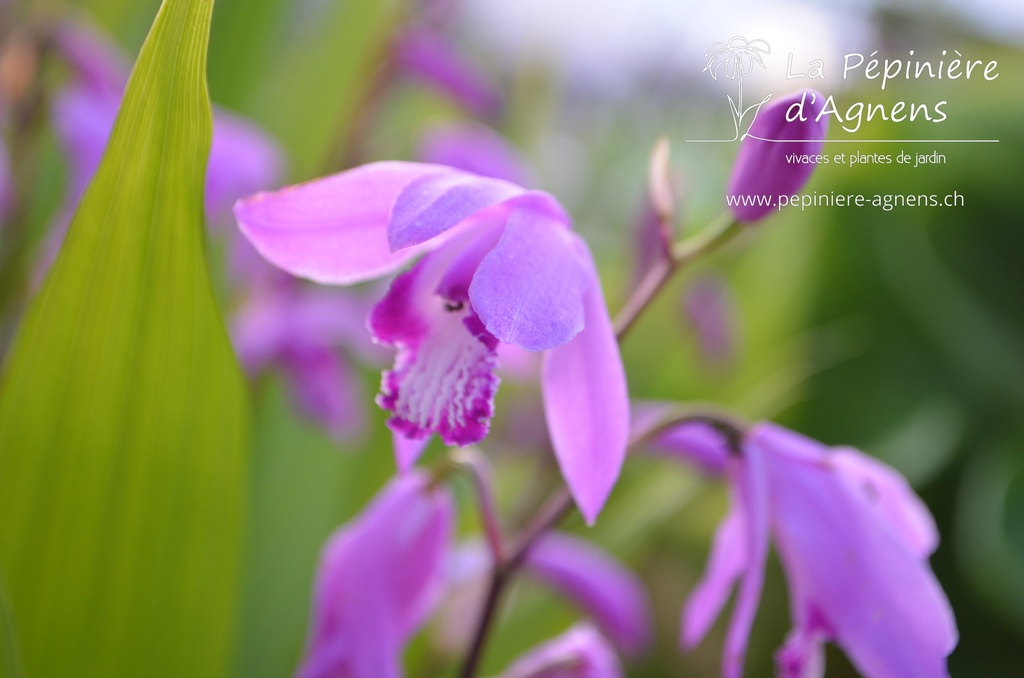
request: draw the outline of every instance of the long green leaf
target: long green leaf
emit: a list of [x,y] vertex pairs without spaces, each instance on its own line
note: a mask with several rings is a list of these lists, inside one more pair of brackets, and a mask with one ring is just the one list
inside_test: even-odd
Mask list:
[[0,381],[0,585],[5,591],[0,620],[0,671],[29,676],[221,676],[227,672],[232,654],[245,500],[247,416],[243,383],[215,306],[204,261],[202,190],[212,125],[204,71],[213,0],[165,0],[139,56],[102,162],[73,219],[63,249],[22,324]]

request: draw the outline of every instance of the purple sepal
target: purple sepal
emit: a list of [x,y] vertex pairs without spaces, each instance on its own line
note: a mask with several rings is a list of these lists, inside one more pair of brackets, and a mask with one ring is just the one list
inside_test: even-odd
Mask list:
[[443,568],[454,525],[454,508],[450,494],[444,487],[434,487],[428,475],[414,472],[391,481],[361,514],[333,534],[323,549],[316,578],[309,634],[303,660],[294,678],[400,678],[403,674],[400,663],[402,647],[433,609],[442,584]]

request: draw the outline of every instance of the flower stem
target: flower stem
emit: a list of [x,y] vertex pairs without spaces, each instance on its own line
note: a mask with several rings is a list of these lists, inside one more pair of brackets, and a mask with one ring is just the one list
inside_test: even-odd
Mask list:
[[742,230],[742,226],[729,212],[725,212],[709,225],[697,233],[674,244],[669,253],[669,259],[661,261],[647,273],[633,294],[615,318],[614,325],[617,338],[621,342],[639,317],[650,305],[676,272],[686,265],[697,259],[714,251],[737,235]]
[[451,455],[451,461],[461,469],[465,470],[470,477],[477,499],[483,528],[493,559],[495,563],[503,562],[505,558],[504,542],[492,491],[490,468],[485,458],[475,451],[470,449],[463,448]]

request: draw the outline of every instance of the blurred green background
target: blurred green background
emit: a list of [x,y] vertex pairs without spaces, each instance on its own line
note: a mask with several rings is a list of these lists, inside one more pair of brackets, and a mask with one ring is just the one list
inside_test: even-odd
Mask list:
[[[713,401],[753,419],[770,418],[826,443],[853,445],[890,463],[907,476],[937,518],[943,542],[931,562],[951,601],[962,637],[949,665],[955,676],[1018,677],[1024,619],[1024,278],[1020,180],[1024,173],[1024,34],[999,16],[1001,5],[846,3],[833,14],[807,6],[763,4],[760,13],[794,13],[790,27],[812,20],[832,29],[800,39],[799,33],[763,34],[777,48],[760,86],[784,93],[777,74],[790,50],[804,57],[877,49],[887,54],[954,48],[973,57],[999,60],[1000,78],[993,82],[910,82],[880,92],[877,83],[839,80],[834,59],[829,79],[814,85],[842,102],[949,101],[942,125],[867,123],[856,135],[866,139],[987,138],[1000,143],[936,145],[949,162],[933,167],[819,167],[806,191],[879,194],[961,193],[963,208],[816,208],[773,215],[725,249],[679,276],[624,343],[631,394],[644,399]],[[542,186],[563,200],[595,251],[613,312],[629,293],[637,216],[643,201],[648,153],[659,135],[669,136],[679,201],[678,235],[694,231],[718,215],[735,145],[686,143],[724,133],[727,86],[700,73],[707,44],[730,36],[729,16],[705,25],[706,35],[679,22],[679,44],[666,43],[663,59],[646,52],[632,64],[627,48],[606,45],[605,60],[587,61],[520,37],[553,32],[541,25],[510,26],[507,42],[492,37],[495,26],[536,17],[475,1],[449,21],[451,38],[502,86],[508,109],[493,124],[523,150]],[[470,117],[427,86],[403,81],[376,98],[370,121],[360,119],[393,35],[428,3],[352,0],[216,0],[209,49],[208,77],[211,101],[261,124],[287,151],[290,183],[342,168],[355,124],[363,159],[409,158],[428,125]],[[364,438],[341,446],[295,413],[279,378],[253,383],[248,519],[234,675],[254,678],[286,675],[296,667],[305,637],[312,579],[320,546],[328,533],[357,512],[395,470],[383,415],[373,406]],[[715,675],[725,626],[721,619],[696,652],[685,656],[677,648],[679,609],[703,568],[712,533],[726,506],[722,488],[664,460],[632,459],[596,528],[586,531],[577,517],[567,524],[632,564],[647,583],[655,604],[657,640],[650,653],[627,664],[628,676]],[[485,443],[502,480],[498,496],[508,516],[520,515],[539,474],[553,469],[541,442],[525,446],[504,435],[538,408],[536,388],[509,380],[499,394],[494,436]],[[5,32],[22,22],[70,15],[93,23],[129,54],[136,55],[160,4],[155,0],[14,3],[4,9]],[[485,659],[485,674],[495,674],[520,652],[567,627],[576,613],[526,581],[514,589]],[[726,311],[734,322],[735,352],[717,361],[702,353],[683,309],[687,289],[710,276],[726,284]],[[33,237],[40,240],[60,200],[66,168],[51,131],[44,128],[33,138],[30,223]],[[772,675],[771,655],[789,628],[784,576],[774,560],[755,626],[746,675]],[[613,4],[548,1],[551,22],[569,12],[564,44],[607,38]],[[445,675],[459,660],[436,650],[437,628],[427,627],[408,652],[409,676]],[[666,12],[667,34],[685,13],[667,3],[636,3],[636,14]],[[826,152],[895,152],[897,144],[826,144]],[[829,648],[828,676],[854,675],[839,652]],[[377,389],[379,371],[361,369],[367,404]],[[649,25],[647,19],[618,25],[624,33]],[[469,511],[463,511],[466,533],[477,529]],[[849,138],[833,124],[830,139]]]

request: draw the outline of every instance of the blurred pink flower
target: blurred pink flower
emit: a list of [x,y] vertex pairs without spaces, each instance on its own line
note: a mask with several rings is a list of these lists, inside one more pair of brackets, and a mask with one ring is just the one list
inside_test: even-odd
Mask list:
[[446,487],[433,485],[430,476],[414,471],[391,481],[359,515],[332,535],[323,550],[315,584],[309,635],[302,663],[296,672],[295,678],[398,678],[403,675],[400,659],[404,645],[429,614],[437,600],[443,564],[453,530],[455,517],[452,498]]
[[760,423],[745,435],[739,455],[731,452],[720,437],[717,456],[707,449],[709,441],[697,423],[683,426],[691,440],[667,438],[679,454],[686,455],[688,445],[702,467],[722,467],[733,497],[730,511],[718,529],[704,577],[688,599],[683,614],[682,644],[690,649],[700,642],[724,605],[735,582],[740,582],[723,654],[723,677],[741,676],[748,637],[762,589],[770,534],[773,538],[788,579],[794,628],[776,657],[779,675],[796,678],[823,675],[824,668],[823,642],[835,641],[863,675],[873,678],[946,677],[946,658],[957,642],[957,631],[950,606],[927,562],[939,542],[934,523],[925,506],[895,470],[851,448],[832,449],[771,423]]

